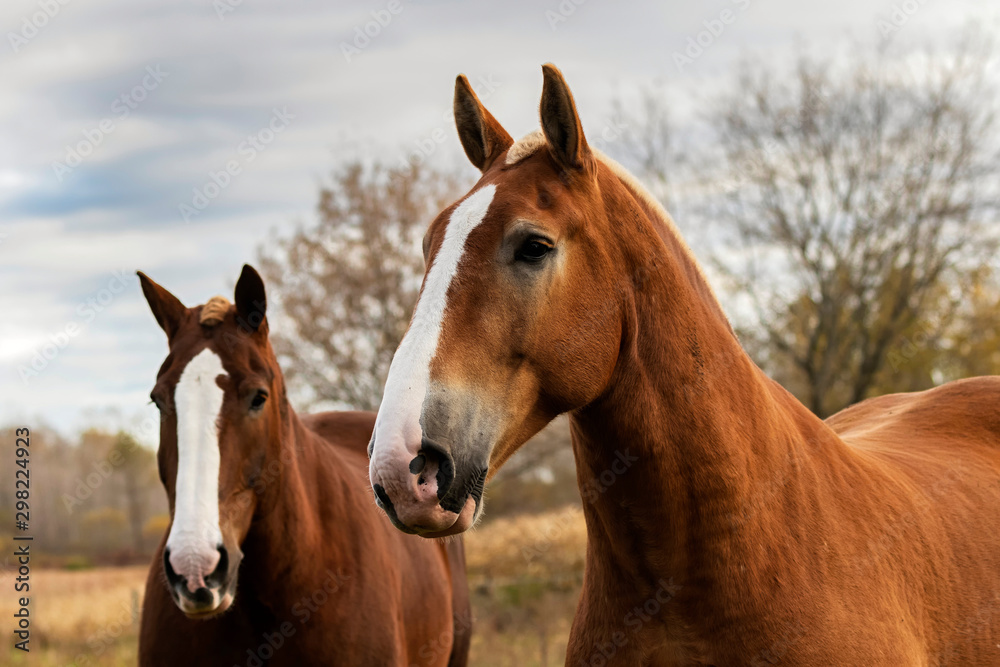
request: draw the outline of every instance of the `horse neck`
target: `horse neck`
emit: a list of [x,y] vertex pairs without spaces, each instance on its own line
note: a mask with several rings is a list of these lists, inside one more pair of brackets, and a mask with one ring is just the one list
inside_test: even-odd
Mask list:
[[255,583],[265,598],[277,603],[289,591],[300,591],[329,575],[327,566],[341,556],[336,551],[337,542],[326,533],[332,523],[328,519],[330,513],[345,514],[347,488],[345,466],[340,464],[339,454],[332,447],[326,447],[320,437],[304,425],[281,391],[280,422],[271,451],[278,451],[278,457],[265,464],[263,488],[258,500],[260,509],[251,526],[246,545],[247,565],[254,570]]
[[690,566],[716,547],[731,559],[734,520],[750,531],[754,523],[772,519],[769,508],[759,506],[798,483],[793,472],[816,451],[815,443],[839,444],[836,434],[755,366],[743,351],[697,266],[667,219],[659,219],[645,202],[635,202],[637,214],[608,216],[622,224],[636,224],[637,229],[625,230],[634,250],[624,261],[633,276],[623,310],[623,336],[618,363],[607,391],[598,400],[571,415],[579,482],[591,539],[607,548],[606,557],[619,565],[619,575],[642,578],[665,569],[682,577],[691,574]]

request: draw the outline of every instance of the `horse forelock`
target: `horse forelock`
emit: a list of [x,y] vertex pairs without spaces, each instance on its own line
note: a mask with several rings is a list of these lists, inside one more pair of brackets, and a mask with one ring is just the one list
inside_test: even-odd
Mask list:
[[208,326],[215,326],[219,324],[223,321],[232,304],[224,297],[220,296],[214,296],[202,306],[202,308],[199,319],[200,324]]
[[534,154],[547,144],[544,135],[541,130],[536,130],[521,138],[508,149],[505,159],[505,165],[512,165]]

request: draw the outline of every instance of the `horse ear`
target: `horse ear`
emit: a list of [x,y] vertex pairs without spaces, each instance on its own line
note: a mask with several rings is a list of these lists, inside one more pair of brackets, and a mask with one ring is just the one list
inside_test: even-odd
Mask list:
[[540,108],[541,126],[549,148],[554,158],[564,169],[581,170],[591,158],[590,149],[586,141],[571,92],[560,71],[553,64],[544,64],[543,69],[544,82]]
[[454,115],[460,140],[469,159],[481,171],[485,172],[496,159],[514,143],[512,138],[500,124],[482,104],[464,75],[459,75],[456,80],[454,103]]
[[240,324],[252,331],[256,331],[265,323],[266,309],[266,295],[263,281],[257,271],[246,263],[236,284],[234,297],[237,313],[240,319]]
[[143,293],[157,322],[167,335],[169,340],[173,338],[187,309],[175,296],[152,280],[141,271],[137,271]]

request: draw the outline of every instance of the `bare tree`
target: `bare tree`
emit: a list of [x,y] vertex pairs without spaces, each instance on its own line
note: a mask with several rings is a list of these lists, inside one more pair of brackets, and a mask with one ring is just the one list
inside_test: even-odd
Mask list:
[[732,93],[720,99],[710,119],[718,130],[727,195],[709,213],[734,235],[730,251],[716,262],[738,291],[750,298],[756,318],[746,334],[764,365],[787,369],[814,413],[824,416],[868,396],[902,335],[919,323],[927,338],[941,336],[970,279],[997,248],[986,227],[996,210],[995,95],[986,76],[994,60],[990,48],[971,38],[955,53],[894,58],[888,50],[857,51],[845,71],[801,57],[792,76],[783,76],[764,66],[744,69]]
[[[983,267],[963,289],[963,299],[947,335],[939,349],[934,350],[936,363],[932,372],[946,380],[979,375],[1000,375],[1000,272],[994,267]],[[918,331],[901,346],[890,354],[890,362],[895,369],[907,369],[917,366],[931,341],[925,341]]]
[[619,97],[612,102],[612,114],[607,126],[610,132],[600,132],[596,138],[587,138],[599,148],[643,176],[647,185],[666,207],[669,203],[668,189],[671,184],[670,175],[683,167],[684,155],[678,148],[667,101],[667,95],[663,90],[646,88],[640,91],[638,99],[628,104]]
[[309,404],[324,402],[361,409],[375,409],[380,401],[391,358],[406,329],[423,276],[422,235],[434,216],[461,193],[457,178],[420,165],[396,168],[352,162],[336,171],[329,186],[320,191],[317,224],[299,229],[288,238],[278,238],[258,252],[269,291],[285,316],[271,336],[290,382],[305,393]]

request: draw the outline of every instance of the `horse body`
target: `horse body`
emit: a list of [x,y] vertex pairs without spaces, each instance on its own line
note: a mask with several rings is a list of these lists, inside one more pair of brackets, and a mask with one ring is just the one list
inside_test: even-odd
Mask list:
[[[220,523],[243,539],[226,541],[230,555],[240,551],[239,584],[229,608],[205,618],[191,618],[180,610],[164,568],[166,536],[152,564],[147,582],[140,637],[140,664],[150,666],[192,664],[217,666],[304,665],[464,665],[468,650],[470,614],[461,540],[427,541],[398,532],[380,517],[367,482],[367,446],[375,415],[361,412],[332,412],[298,417],[287,401],[276,362],[265,338],[236,333],[238,313],[230,311],[220,325],[191,332],[190,341],[176,334],[172,337],[172,356],[186,357],[185,347],[208,334],[232,378],[240,377],[239,363],[254,355],[239,348],[257,342],[274,380],[270,402],[274,420],[269,426],[271,454],[247,437],[237,438],[242,460],[229,458],[225,432],[220,436],[222,456],[220,500],[231,494],[239,502],[223,503]],[[161,434],[161,474],[168,482],[174,475],[169,432]]]
[[[428,272],[410,330],[394,358],[375,431],[369,475],[380,504],[397,527],[432,536],[466,530],[481,512],[480,471],[487,462],[490,474],[556,414],[569,413],[588,535],[585,581],[568,646],[566,666],[707,665],[998,665],[1000,652],[1000,378],[982,378],[953,383],[927,392],[871,399],[823,422],[757,368],[747,356],[692,255],[665,210],[625,170],[587,145],[571,93],[558,70],[547,64],[540,108],[542,131],[515,142],[478,100],[463,76],[456,83],[455,116],[464,149],[483,176],[470,194],[437,217],[425,238]],[[428,459],[449,475],[430,477],[422,471]]]

